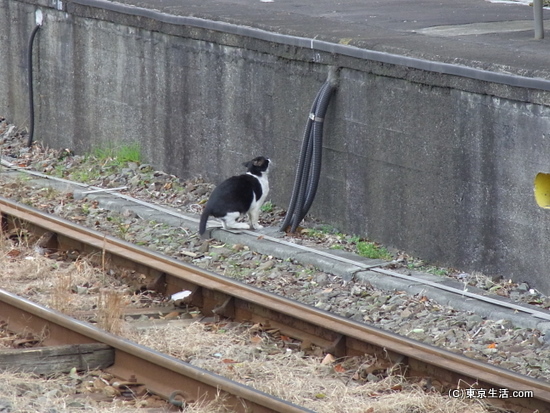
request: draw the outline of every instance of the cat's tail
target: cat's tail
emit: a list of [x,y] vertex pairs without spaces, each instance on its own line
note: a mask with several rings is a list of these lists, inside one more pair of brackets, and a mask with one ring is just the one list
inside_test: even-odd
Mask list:
[[203,211],[200,219],[199,228],[199,233],[201,236],[205,233],[206,229],[206,225],[211,212],[207,205]]

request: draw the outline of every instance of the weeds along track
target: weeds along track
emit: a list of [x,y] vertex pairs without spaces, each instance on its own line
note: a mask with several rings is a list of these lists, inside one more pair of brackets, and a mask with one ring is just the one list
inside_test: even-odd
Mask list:
[[[177,303],[180,308],[196,308],[203,317],[218,320],[226,319],[257,324],[298,341],[303,346],[314,346],[337,357],[356,356],[371,354],[381,361],[380,367],[397,371],[408,377],[429,379],[437,390],[445,394],[457,390],[480,389],[492,391],[507,397],[487,397],[485,401],[503,408],[519,411],[550,411],[550,384],[514,373],[500,368],[337,316],[223,277],[151,251],[76,225],[70,222],[0,198],[2,236],[24,233],[30,246],[64,255],[86,255],[105,268],[119,266],[143,275],[142,283],[146,288],[167,296],[183,291],[188,292]],[[180,391],[188,399],[213,398],[220,390],[233,411],[278,412],[309,411],[299,407],[194,367],[175,359],[107,333],[87,323],[75,320],[0,290],[0,317],[6,321],[10,330],[17,332],[28,331],[43,335],[47,331],[46,345],[102,343],[114,349],[114,363],[107,369],[122,380],[138,380],[152,392],[168,399],[173,392]]]

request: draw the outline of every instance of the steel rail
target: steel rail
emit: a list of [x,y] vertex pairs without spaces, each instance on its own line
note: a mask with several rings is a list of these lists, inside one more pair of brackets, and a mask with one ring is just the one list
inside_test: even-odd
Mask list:
[[183,290],[193,291],[187,302],[200,308],[204,314],[232,318],[238,321],[259,322],[280,330],[282,334],[313,343],[338,356],[375,354],[402,368],[406,375],[420,377],[429,376],[444,384],[448,390],[462,386],[472,386],[483,389],[495,389],[509,391],[533,391],[534,398],[487,399],[492,403],[507,408],[547,411],[550,407],[550,383],[545,382],[525,376],[445,350],[441,349],[364,324],[355,322],[227,278],[89,229],[84,228],[68,221],[10,201],[0,197],[0,210],[3,230],[34,226],[39,233],[54,232],[58,249],[76,249],[101,254],[103,261],[134,268],[155,278],[157,289],[167,295]]
[[84,322],[76,320],[54,310],[49,309],[0,289],[0,316],[7,320],[9,328],[15,331],[34,331],[47,336],[43,343],[47,345],[78,344],[97,342],[107,344],[115,349],[115,364],[107,369],[118,377],[130,378],[134,376],[138,382],[144,383],[149,390],[166,398],[175,391],[179,391],[190,399],[195,400],[214,399],[219,391],[224,394],[226,406],[237,412],[285,412],[302,413],[311,411],[292,404],[191,365],[175,358],[113,335]]

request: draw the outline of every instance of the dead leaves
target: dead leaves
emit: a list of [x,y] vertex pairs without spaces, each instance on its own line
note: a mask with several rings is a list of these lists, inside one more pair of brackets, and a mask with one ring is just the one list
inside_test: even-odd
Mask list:
[[341,365],[343,364],[338,364],[334,366],[334,371],[338,373],[345,373],[347,370]]
[[11,249],[6,255],[11,258],[14,259],[20,256],[22,252],[21,251],[20,249]]
[[39,345],[41,341],[38,337],[28,334],[23,335],[14,333],[6,329],[7,324],[4,320],[0,320],[0,348],[28,348],[33,347]]

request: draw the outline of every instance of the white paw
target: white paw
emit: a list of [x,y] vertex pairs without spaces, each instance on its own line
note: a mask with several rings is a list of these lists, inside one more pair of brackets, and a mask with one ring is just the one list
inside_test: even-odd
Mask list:
[[253,224],[252,227],[254,229],[261,229],[265,227],[260,224]]
[[250,227],[249,225],[245,223],[236,222],[227,227],[229,229],[250,229]]

